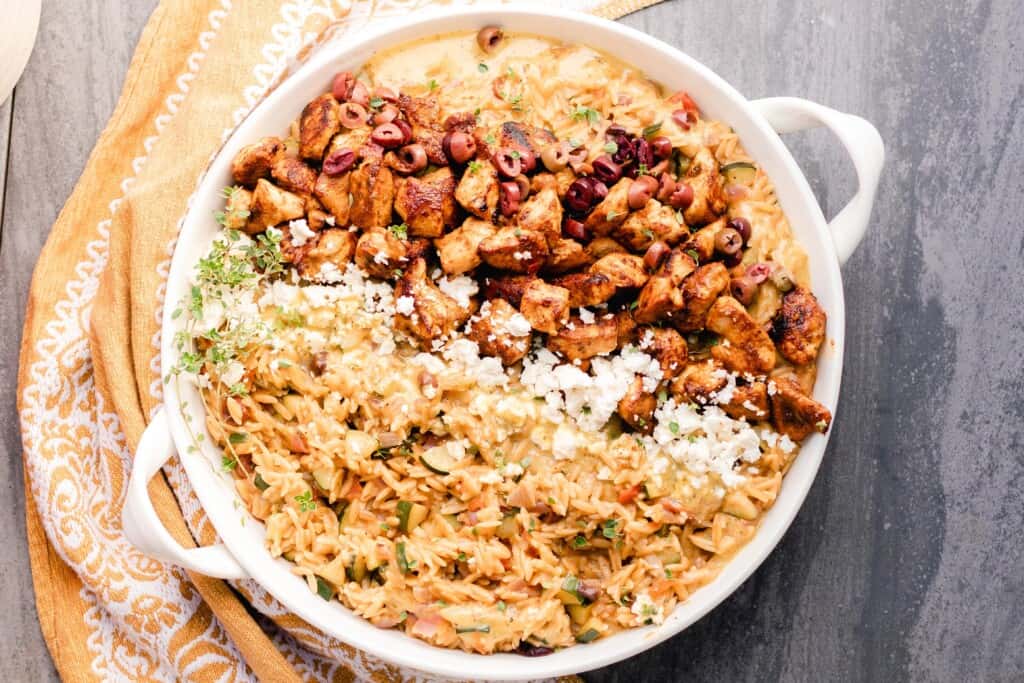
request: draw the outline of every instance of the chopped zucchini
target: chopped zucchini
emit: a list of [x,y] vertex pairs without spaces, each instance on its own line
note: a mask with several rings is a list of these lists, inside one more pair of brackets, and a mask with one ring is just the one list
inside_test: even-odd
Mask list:
[[282,553],[282,557],[287,560],[291,562],[295,562],[295,555],[294,551],[286,551]]
[[317,594],[323,599],[328,601],[332,599],[335,593],[333,585],[321,577],[317,576],[316,578],[317,588]]
[[756,174],[756,168],[753,164],[746,162],[734,162],[721,167],[720,171],[727,183],[749,186],[753,184]]
[[406,545],[403,541],[396,544],[396,560],[399,568],[403,574],[409,574],[416,561],[410,561],[405,554]]
[[420,460],[424,466],[432,472],[441,475],[447,475],[454,468],[456,461],[444,446],[436,446],[426,451],[420,456]]
[[443,514],[442,517],[452,528],[453,530],[457,531],[461,529],[462,525],[458,518],[457,514]]
[[506,514],[503,518],[501,523],[496,531],[496,535],[498,538],[507,539],[514,537],[518,531],[518,525],[515,514]]
[[361,556],[357,556],[351,565],[346,568],[346,574],[350,580],[358,583],[363,581],[367,574],[367,568],[365,559]]
[[657,555],[664,565],[677,564],[682,561],[680,552],[673,549],[668,549],[660,552]]
[[585,606],[581,605],[566,605],[567,611],[571,619],[573,624],[580,626],[587,622],[590,618],[593,609],[593,605],[589,605]]
[[589,643],[597,639],[601,635],[595,628],[590,628],[576,635],[576,641],[579,643]]
[[739,491],[732,491],[723,498],[722,512],[746,520],[752,520],[756,518],[758,513],[757,506],[746,495]]
[[264,491],[269,488],[269,486],[262,477],[260,473],[256,473],[254,479],[253,483],[256,488],[262,491]]
[[428,509],[424,506],[418,503],[413,503],[409,501],[399,501],[397,507],[400,531],[408,533],[418,527],[426,518],[428,514]]
[[490,633],[490,626],[486,624],[472,624],[474,625],[458,626],[455,628],[457,634],[476,633]]
[[331,486],[332,472],[327,469],[317,469],[312,472],[313,479],[317,486],[323,491],[329,493],[331,490]]
[[558,593],[558,597],[563,604],[567,606],[581,606],[585,604],[585,601],[578,591],[579,581],[577,577],[570,574],[562,582],[561,589]]

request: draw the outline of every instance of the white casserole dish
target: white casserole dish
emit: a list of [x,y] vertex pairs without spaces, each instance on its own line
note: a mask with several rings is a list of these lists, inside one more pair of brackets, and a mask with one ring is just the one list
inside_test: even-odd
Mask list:
[[[311,98],[329,89],[332,77],[338,70],[356,70],[376,50],[441,33],[476,29],[489,24],[577,43],[583,35],[587,43],[606,50],[673,90],[686,89],[708,117],[721,120],[735,128],[748,152],[770,176],[796,236],[808,254],[814,291],[828,316],[828,338],[822,348],[814,397],[835,413],[841,377],[844,335],[844,304],[839,265],[851,254],[865,232],[883,160],[883,145],[877,130],[866,121],[801,99],[786,98],[749,101],[703,65],[666,44],[624,26],[585,15],[532,7],[419,13],[407,19],[381,25],[356,41],[325,47],[262,102],[240,126],[216,156],[194,198],[177,243],[167,285],[167,302],[179,301],[188,291],[190,272],[219,227],[209,216],[223,205],[220,188],[231,184],[230,163],[240,147],[261,137],[281,134]],[[829,438],[817,433],[806,440],[760,530],[713,582],[698,591],[660,625],[636,629],[535,659],[507,653],[487,656],[438,648],[394,630],[379,630],[335,601],[325,602],[290,571],[291,563],[271,558],[264,545],[264,527],[254,518],[240,525],[241,510],[229,476],[218,473],[221,454],[208,437],[191,453],[186,416],[193,426],[204,425],[203,405],[193,384],[172,382],[165,387],[165,406],[146,429],[137,451],[123,514],[125,534],[139,549],[152,556],[210,576],[229,579],[252,578],[296,614],[329,635],[397,665],[455,678],[502,680],[532,679],[580,672],[617,662],[647,649],[685,629],[727,597],[764,561],[795,517],[813,481]],[[805,178],[777,134],[822,125],[829,127],[840,139],[853,159],[859,182],[857,194],[835,219],[827,223]],[[147,494],[146,483],[175,452],[179,453],[192,485],[223,544],[187,550],[176,543],[160,523]],[[163,317],[162,368],[173,367],[179,359],[172,340],[180,321],[172,321],[168,304]]]

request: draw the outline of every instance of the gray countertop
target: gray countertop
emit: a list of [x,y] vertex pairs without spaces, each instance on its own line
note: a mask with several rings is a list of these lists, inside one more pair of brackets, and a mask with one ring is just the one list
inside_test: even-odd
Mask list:
[[[686,632],[636,658],[585,676],[592,681],[898,681],[1024,680],[1024,438],[1024,322],[1020,313],[1024,291],[1024,116],[1024,8],[1018,0],[856,0],[671,0],[624,20],[702,60],[749,97],[797,95],[864,116],[879,126],[889,157],[868,236],[843,271],[847,301],[847,345],[842,396],[826,460],[797,520],[769,559],[729,600]],[[9,341],[0,350],[0,446],[7,455],[0,487],[8,503],[0,515],[6,549],[0,560],[0,680],[31,681],[56,679],[36,621],[25,541],[20,449],[15,399],[17,347],[32,265],[116,100],[135,42],[156,0],[44,2],[39,42],[12,99],[0,107],[0,326]],[[836,213],[855,189],[852,168],[835,140],[819,130],[786,138],[828,215]]]

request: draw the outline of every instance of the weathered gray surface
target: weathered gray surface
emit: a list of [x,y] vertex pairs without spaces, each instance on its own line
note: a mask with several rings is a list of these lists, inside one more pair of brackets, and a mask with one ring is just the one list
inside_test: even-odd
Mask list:
[[[798,95],[865,116],[878,125],[888,145],[888,161],[870,234],[844,271],[847,296],[847,350],[843,395],[828,456],[804,508],[775,553],[731,599],[684,634],[626,663],[587,675],[593,681],[899,681],[1007,681],[1024,679],[1024,493],[1021,393],[1024,389],[1024,330],[1019,305],[1024,296],[1024,180],[1024,117],[1017,115],[1024,98],[1024,9],[1017,0],[961,1],[674,0],[625,19],[703,61],[749,96]],[[11,341],[18,333],[32,261],[114,103],[136,37],[154,0],[130,3],[45,2],[40,42],[16,93],[0,263],[0,327]],[[0,590],[5,618],[0,626],[0,680],[43,680],[54,675],[35,623],[25,549],[14,389],[16,346],[7,342],[0,353],[0,384],[4,393],[2,427],[5,551],[0,559]],[[845,157],[826,133],[814,132],[789,141],[829,215],[839,209],[853,189],[853,176]],[[0,160],[5,152],[6,117],[0,107]]]

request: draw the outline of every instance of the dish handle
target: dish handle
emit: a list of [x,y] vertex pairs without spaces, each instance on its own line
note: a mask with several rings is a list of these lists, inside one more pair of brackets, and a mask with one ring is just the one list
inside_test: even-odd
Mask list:
[[859,186],[851,201],[828,223],[839,262],[845,263],[861,241],[867,228],[884,160],[884,145],[878,130],[862,117],[844,113],[804,99],[791,97],[774,97],[756,100],[751,103],[779,134],[783,134],[823,126],[829,128],[839,139],[850,156],[856,171]]
[[223,544],[192,548],[186,548],[174,540],[157,515],[148,491],[148,485],[151,479],[176,452],[165,413],[160,409],[143,433],[136,452],[122,513],[122,525],[126,538],[141,552],[156,559],[175,564],[200,574],[222,579],[236,579],[249,578],[247,574]]

